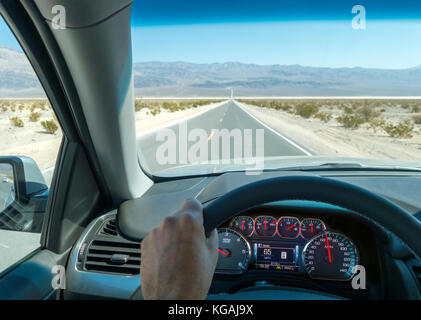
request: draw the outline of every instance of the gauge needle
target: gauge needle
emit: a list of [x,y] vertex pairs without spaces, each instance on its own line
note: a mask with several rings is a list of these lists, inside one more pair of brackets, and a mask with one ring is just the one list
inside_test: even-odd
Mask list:
[[244,230],[245,219],[243,219],[242,226],[242,230]]
[[331,254],[329,243],[329,241],[327,235],[326,236],[327,247],[329,260],[330,265],[332,263]]
[[311,222],[311,233],[313,233],[313,222]]
[[287,230],[289,230],[294,227],[297,223],[295,223],[295,224],[290,226],[290,227],[287,228]]
[[226,256],[230,255],[229,254],[222,250],[218,248],[218,251]]
[[267,221],[266,223],[266,217],[265,219],[264,228],[266,231],[266,225]]

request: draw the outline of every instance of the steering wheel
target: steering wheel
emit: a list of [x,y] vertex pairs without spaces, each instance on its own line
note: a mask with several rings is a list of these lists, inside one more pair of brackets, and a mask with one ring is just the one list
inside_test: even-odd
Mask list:
[[[243,211],[257,205],[269,202],[287,200],[304,200],[322,202],[338,206],[355,212],[371,220],[390,231],[403,241],[407,246],[417,257],[421,257],[421,242],[418,238],[421,234],[421,223],[409,213],[386,199],[367,190],[351,184],[328,178],[309,176],[283,176],[258,181],[237,188],[206,204],[204,208],[204,228],[207,235],[225,221]],[[267,299],[273,299],[286,296],[284,288],[277,293],[273,290],[267,290]],[[239,292],[229,295],[233,299],[241,299],[244,294]],[[293,290],[287,293],[295,294]],[[263,295],[260,289],[258,294]],[[314,294],[311,299],[315,298]]]

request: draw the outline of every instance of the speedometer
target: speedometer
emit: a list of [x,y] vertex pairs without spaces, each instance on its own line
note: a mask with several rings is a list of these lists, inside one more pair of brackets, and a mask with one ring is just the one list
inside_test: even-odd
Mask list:
[[355,245],[345,236],[339,233],[326,231],[318,235],[308,242],[303,251],[303,259],[305,268],[310,277],[317,279],[333,280],[344,281],[349,280],[354,276],[355,272],[354,267],[359,264],[359,254]]

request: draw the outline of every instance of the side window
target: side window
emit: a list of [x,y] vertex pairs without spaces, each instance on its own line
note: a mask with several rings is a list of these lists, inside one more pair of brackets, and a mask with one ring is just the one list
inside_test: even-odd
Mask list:
[[26,56],[2,17],[0,21],[0,274],[5,270],[35,250],[40,246],[40,234],[52,176],[62,137],[62,133],[55,115],[39,81]]

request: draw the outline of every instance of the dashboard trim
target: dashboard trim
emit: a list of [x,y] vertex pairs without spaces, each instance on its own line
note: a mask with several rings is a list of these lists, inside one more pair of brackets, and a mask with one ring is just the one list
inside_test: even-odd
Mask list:
[[101,225],[109,218],[117,215],[117,210],[114,210],[101,216],[92,221],[83,232],[79,239],[72,250],[69,258],[68,269],[66,273],[67,286],[66,290],[73,294],[86,295],[110,298],[123,299],[129,299],[134,292],[140,285],[140,275],[131,276],[107,274],[103,273],[96,273],[83,270],[78,268],[82,264],[78,259],[79,252],[86,239],[93,229],[99,225]]

